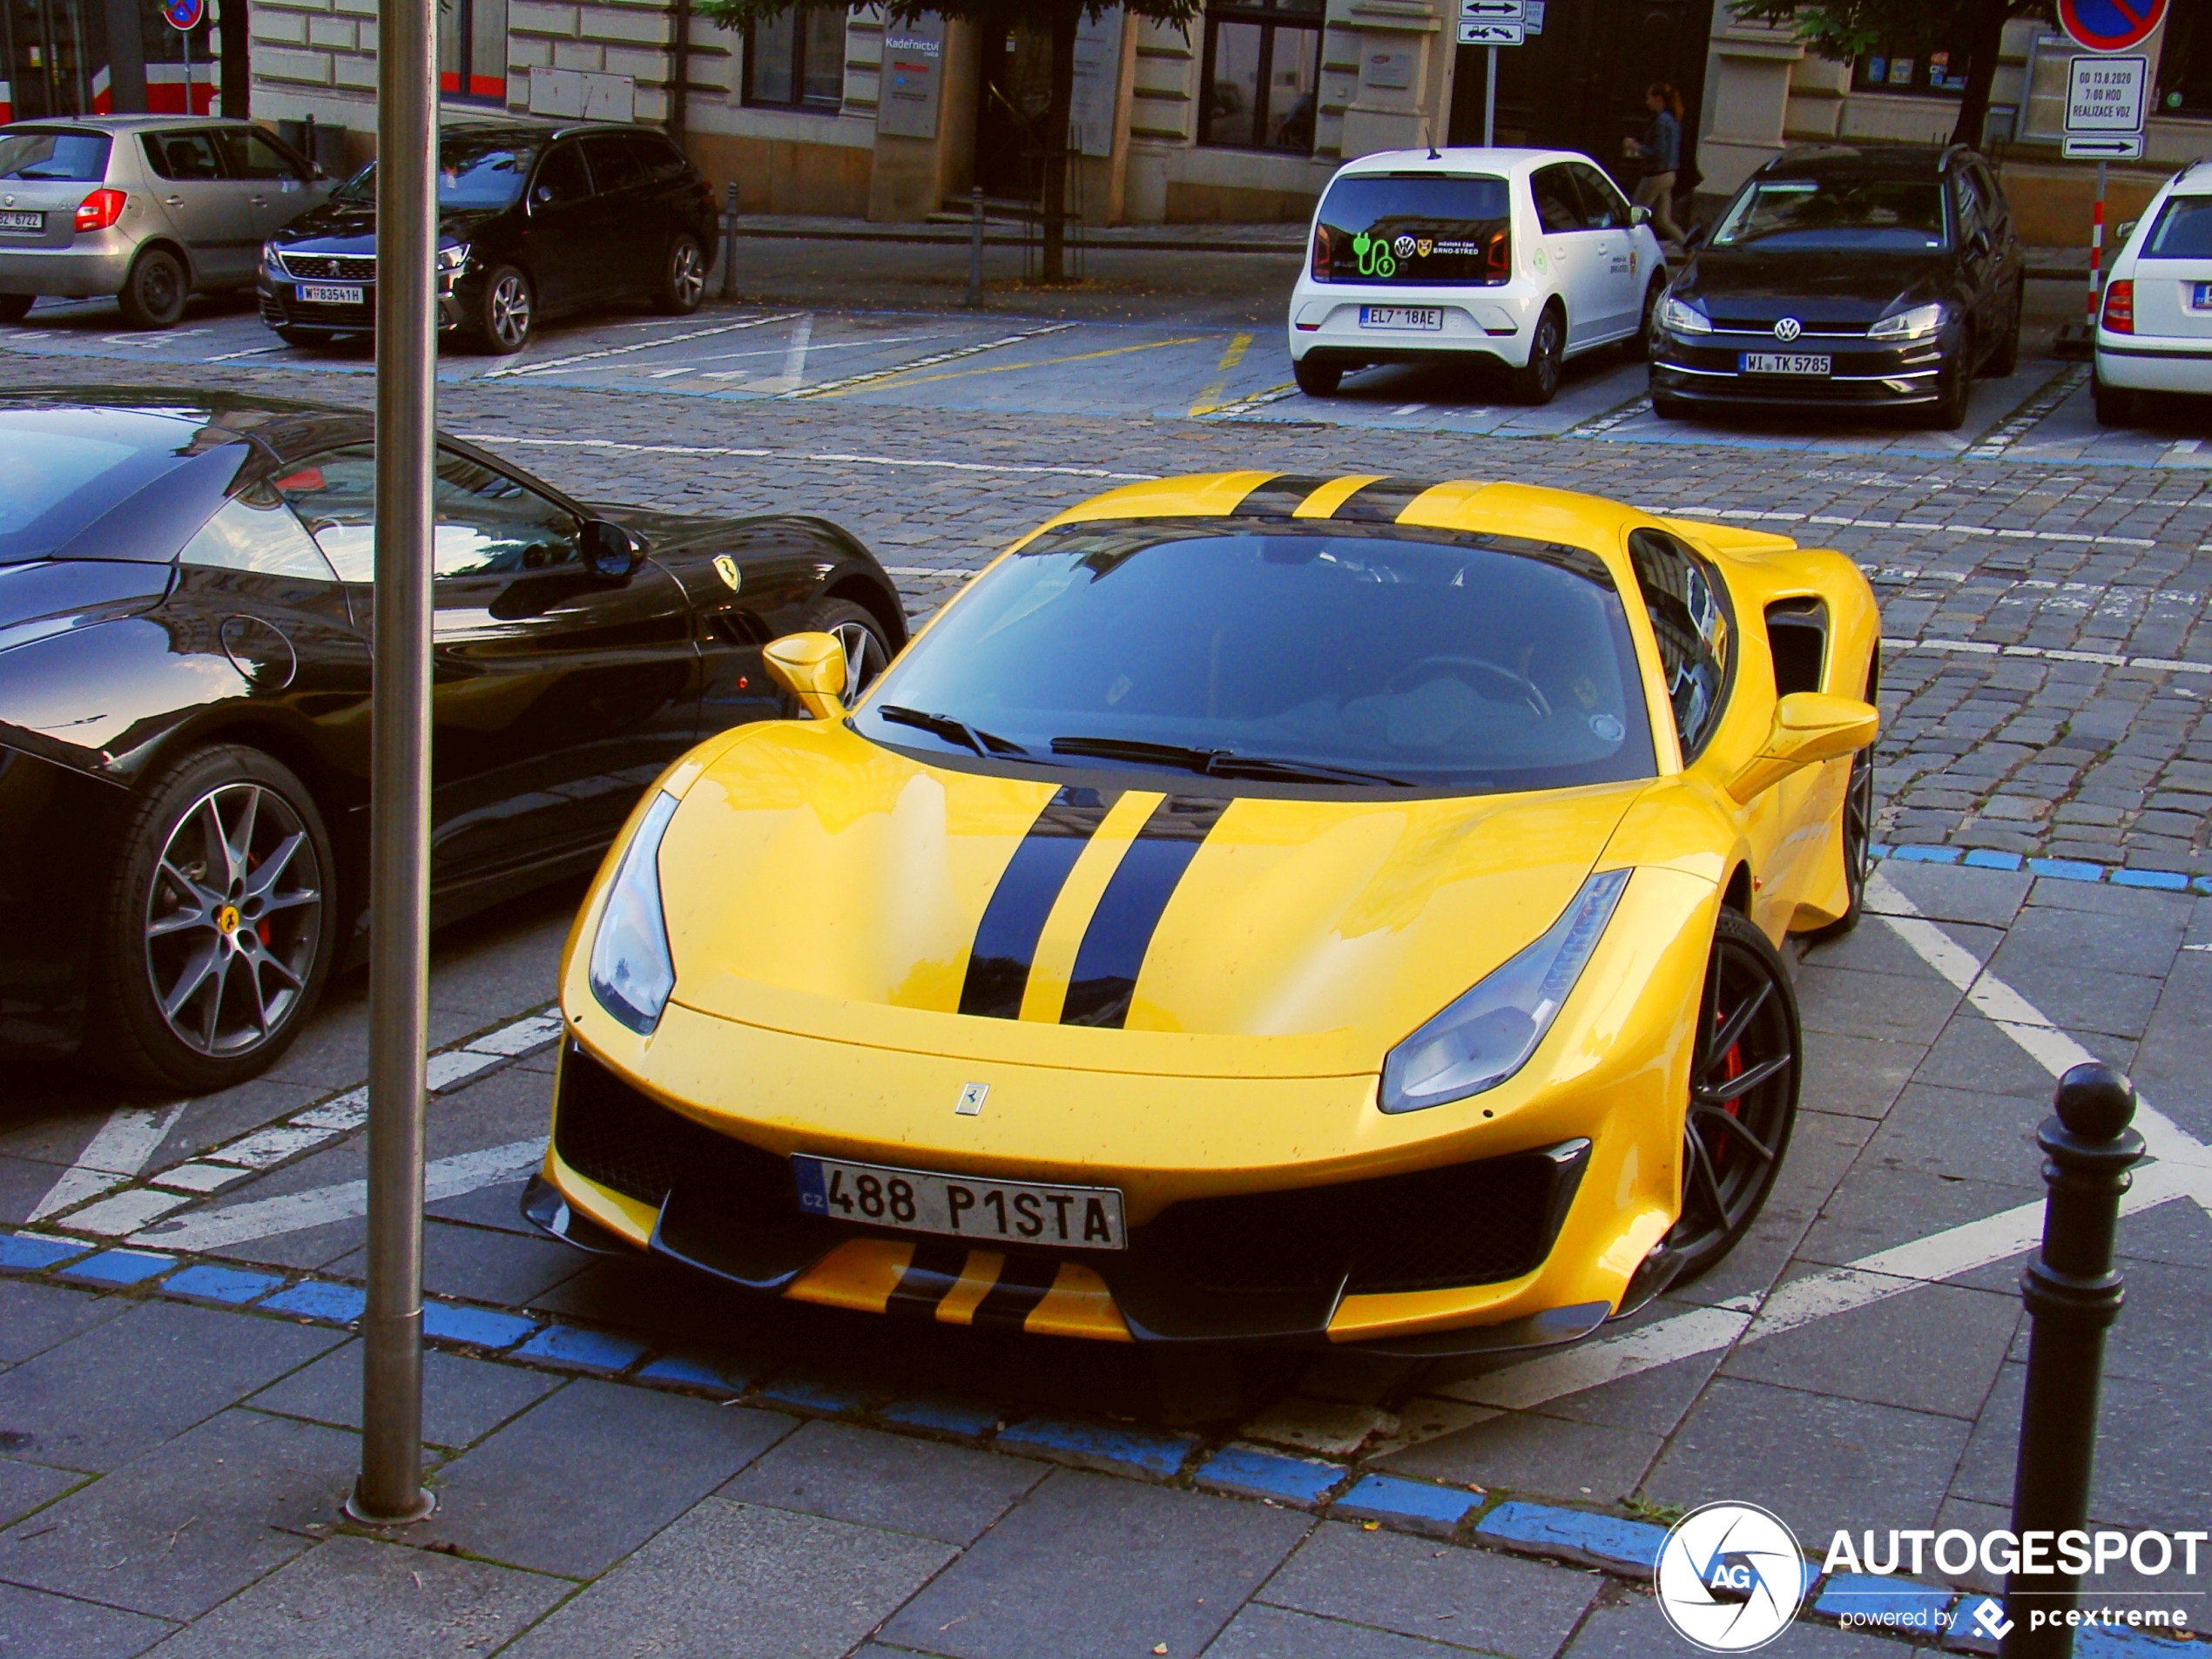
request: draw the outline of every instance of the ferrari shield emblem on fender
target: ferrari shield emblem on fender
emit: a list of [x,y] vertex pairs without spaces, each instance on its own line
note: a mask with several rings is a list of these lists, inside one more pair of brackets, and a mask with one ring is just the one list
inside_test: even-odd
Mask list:
[[715,556],[712,562],[715,571],[726,586],[733,592],[740,591],[742,577],[740,568],[732,556],[725,554]]
[[955,1109],[956,1115],[969,1116],[980,1116],[991,1087],[987,1083],[970,1082],[963,1085]]

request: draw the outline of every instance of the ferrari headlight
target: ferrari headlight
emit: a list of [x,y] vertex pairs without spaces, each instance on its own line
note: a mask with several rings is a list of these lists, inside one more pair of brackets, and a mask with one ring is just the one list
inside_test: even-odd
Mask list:
[[1714,325],[1708,315],[1695,306],[1669,297],[1663,300],[1661,311],[1661,321],[1663,327],[1673,333],[1699,334],[1712,333]]
[[1521,1069],[1543,1038],[1588,962],[1629,878],[1629,870],[1613,870],[1589,876],[1561,917],[1543,935],[1468,990],[1391,1050],[1384,1066],[1379,1104],[1386,1114],[1416,1110],[1474,1096],[1504,1082]]
[[1937,334],[1946,320],[1946,307],[1939,303],[1930,303],[1883,318],[1869,328],[1868,336],[1871,340],[1891,341],[1916,340]]
[[657,796],[622,856],[598,924],[590,961],[590,984],[597,1001],[618,1022],[641,1034],[651,1034],[674,988],[675,974],[666,934],[658,870],[658,854],[664,833],[678,804],[675,797],[664,792]]

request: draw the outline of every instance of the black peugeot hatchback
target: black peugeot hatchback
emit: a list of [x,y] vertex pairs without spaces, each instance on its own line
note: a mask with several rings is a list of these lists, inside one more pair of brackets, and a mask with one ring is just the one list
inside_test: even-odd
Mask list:
[[[643,300],[678,315],[696,309],[704,293],[716,219],[710,185],[668,138],[647,127],[600,124],[564,125],[510,119],[448,125],[440,138],[437,287],[440,327],[499,354],[521,351],[543,319],[586,307]],[[375,171],[373,164],[336,191],[326,205],[293,220],[264,245],[258,284],[261,315],[287,344],[311,345],[374,329],[375,266]]]
[[2025,264],[2006,200],[1984,159],[1969,147],[1837,143],[1792,150],[1766,165],[1743,185],[1672,285],[1653,317],[1649,375],[1656,414],[1681,419],[1706,406],[1789,405],[1906,409],[1946,431],[1961,427],[1975,374],[2010,374],[2017,363]]

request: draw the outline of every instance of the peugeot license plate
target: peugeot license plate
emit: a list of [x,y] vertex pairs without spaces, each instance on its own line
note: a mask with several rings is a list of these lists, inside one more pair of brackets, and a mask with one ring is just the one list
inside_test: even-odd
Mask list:
[[900,1231],[952,1236],[986,1244],[1033,1244],[1055,1248],[1119,1250],[1127,1247],[1121,1192],[1116,1189],[1004,1182],[797,1155],[792,1159],[799,1206],[809,1214]]
[[365,288],[359,285],[327,285],[300,284],[295,292],[300,302],[314,304],[359,306],[365,303]]
[[1832,359],[1829,354],[1747,352],[1740,354],[1739,371],[1745,374],[1826,376],[1831,374]]
[[1394,306],[1363,306],[1360,309],[1359,324],[1364,328],[1395,330],[1440,331],[1443,326],[1443,308],[1437,307]]
[[38,232],[43,231],[44,216],[43,212],[30,211],[0,211],[0,230]]
[[2191,308],[2200,310],[2212,310],[2212,282],[2198,282],[2192,285]]

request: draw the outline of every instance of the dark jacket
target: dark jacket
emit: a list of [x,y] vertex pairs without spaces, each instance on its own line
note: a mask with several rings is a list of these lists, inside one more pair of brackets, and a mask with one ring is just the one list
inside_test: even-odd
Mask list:
[[1655,172],[1672,172],[1678,170],[1680,153],[1680,122],[1671,111],[1662,108],[1654,115],[1643,139],[1637,146],[1637,156]]

